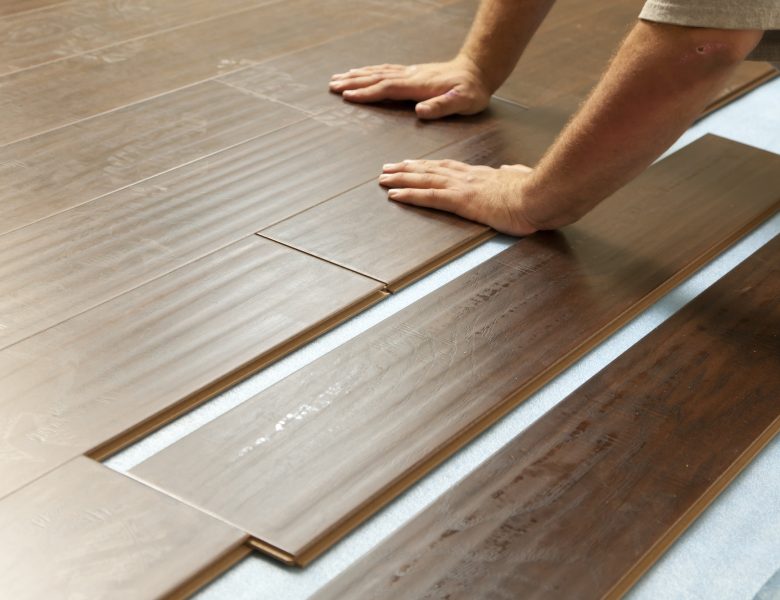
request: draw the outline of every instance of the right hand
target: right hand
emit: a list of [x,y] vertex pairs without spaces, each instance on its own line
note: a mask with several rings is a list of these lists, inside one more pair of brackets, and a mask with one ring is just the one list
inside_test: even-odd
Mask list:
[[361,103],[369,103],[384,100],[417,100],[416,113],[421,119],[435,119],[454,114],[468,115],[477,113],[485,109],[490,101],[491,91],[484,82],[477,67],[468,59],[460,57],[448,62],[406,66],[385,64],[360,68],[332,76],[330,86],[332,92],[341,93],[346,101]]

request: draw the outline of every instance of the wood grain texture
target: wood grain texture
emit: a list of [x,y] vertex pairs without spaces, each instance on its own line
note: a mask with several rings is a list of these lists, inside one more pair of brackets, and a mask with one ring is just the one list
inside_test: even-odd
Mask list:
[[0,17],[5,17],[11,15],[38,10],[60,4],[65,4],[67,0],[4,0],[0,5]]
[[68,2],[34,11],[23,12],[0,20],[0,75],[125,41],[175,27],[185,25],[270,2],[272,0],[226,0],[216,3],[205,0],[145,0],[141,2],[118,2],[110,0],[81,0],[77,2]]
[[287,0],[101,49],[5,76],[0,79],[0,144],[8,143],[205,80],[278,55],[375,25],[382,20],[405,14],[415,14],[420,5],[410,0],[389,5],[378,0]]
[[[1,236],[0,241],[0,348],[8,346],[264,228],[372,179],[388,156],[418,157],[453,141],[493,126],[489,116],[484,115],[451,123],[421,123],[405,110],[343,106],[246,142]],[[452,221],[448,226],[452,229],[463,228]]]
[[[389,201],[385,190],[372,181],[261,231],[261,235],[357,271],[384,282],[393,290],[411,282],[469,246],[493,234],[489,228],[442,212],[411,207]],[[553,114],[530,112],[499,100],[494,100],[491,109],[481,117],[485,130],[476,135],[436,151],[435,155],[478,163],[494,162],[533,164],[538,160],[555,137],[563,124],[563,118]],[[409,157],[387,155],[386,160],[390,162]]]
[[778,237],[546,414],[474,472],[316,596],[317,600],[356,598],[492,598],[598,598],[620,597],[780,429],[780,241]]
[[306,564],[349,530],[460,447],[697,268],[780,208],[780,157],[710,135],[656,165],[577,224],[558,233],[531,236],[138,465],[131,474],[231,522],[257,538],[257,546],[298,564]]
[[5,550],[0,555],[0,572],[3,582],[3,596],[14,600],[49,598],[157,598],[174,591],[191,577],[225,556],[235,555],[246,536],[242,532],[84,457],[79,457],[0,502],[0,542]]
[[92,451],[98,446],[108,444],[111,449],[162,424],[184,410],[204,400],[315,335],[369,302],[378,300],[380,284],[340,268],[252,235],[241,241],[0,352],[0,497],[78,455]]
[[205,82],[197,85],[0,148],[0,234],[16,229],[150,177],[302,119],[305,115],[295,110],[213,82]]
[[230,85],[242,88],[264,97],[275,99],[304,110],[316,112],[342,103],[340,95],[328,93],[328,83],[332,74],[363,65],[390,63],[413,64],[448,59],[456,54],[470,26],[477,3],[472,0],[458,2],[415,19],[407,19],[352,34],[270,60],[217,79]]

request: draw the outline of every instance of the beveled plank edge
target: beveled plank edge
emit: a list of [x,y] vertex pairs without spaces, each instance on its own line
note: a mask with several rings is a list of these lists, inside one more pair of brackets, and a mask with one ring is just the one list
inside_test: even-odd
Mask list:
[[497,232],[492,229],[488,229],[472,238],[468,239],[454,247],[436,256],[407,274],[388,283],[385,289],[391,293],[395,293],[464,254],[496,236]]
[[678,519],[621,578],[604,596],[604,600],[615,600],[623,597],[666,551],[753,460],[775,437],[780,431],[780,416],[778,416],[742,453]]
[[693,259],[673,276],[656,288],[599,330],[570,352],[563,356],[462,431],[374,497],[365,502],[358,510],[335,525],[323,535],[301,550],[295,557],[296,566],[306,566],[352,530],[490,427],[546,384],[612,334],[710,261],[769,218],[780,211],[780,196],[775,204],[762,212],[742,227]]
[[721,97],[717,98],[705,108],[701,115],[696,119],[698,120],[707,116],[713,112],[723,107],[751,91],[770,81],[780,75],[780,70],[774,68],[769,64],[765,73],[755,79],[744,84]]
[[231,372],[127,430],[97,446],[84,454],[88,457],[101,462],[123,449],[214,397],[311,341],[345,321],[387,297],[388,293],[383,290],[376,290],[333,315],[237,368]]
[[256,550],[277,560],[288,566],[303,566],[296,562],[296,558],[291,554],[279,548],[254,537],[250,537],[247,543],[251,548]]
[[190,597],[253,552],[246,540],[241,543],[214,560],[209,566],[194,575],[174,590],[162,597],[165,600],[182,600]]

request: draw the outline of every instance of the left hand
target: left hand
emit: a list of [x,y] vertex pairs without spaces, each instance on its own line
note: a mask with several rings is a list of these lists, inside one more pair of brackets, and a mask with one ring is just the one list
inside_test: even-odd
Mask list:
[[379,178],[380,185],[389,189],[388,194],[390,199],[404,203],[447,211],[487,225],[502,233],[517,236],[530,235],[539,229],[523,213],[523,182],[533,170],[523,165],[505,165],[498,169],[485,166],[474,166],[451,160],[432,161],[428,160],[409,160],[399,163],[383,165],[383,173]]

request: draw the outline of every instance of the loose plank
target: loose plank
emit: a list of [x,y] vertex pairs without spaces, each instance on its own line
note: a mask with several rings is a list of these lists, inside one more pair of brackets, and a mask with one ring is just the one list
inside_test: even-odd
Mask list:
[[531,236],[138,465],[131,474],[239,526],[253,536],[255,546],[291,563],[306,564],[333,542],[492,423],[659,296],[780,207],[780,157],[710,135],[656,165],[577,224],[558,233]]
[[421,123],[405,110],[344,106],[257,138],[40,221],[0,237],[0,348],[6,347],[188,263],[371,179],[388,156],[421,156],[452,141],[497,125],[489,114],[450,123]]
[[[489,228],[437,211],[414,208],[388,201],[386,191],[372,181],[303,212],[262,231],[262,235],[357,271],[384,282],[394,291],[429,271],[455,254],[493,234]],[[435,155],[476,163],[495,162],[501,158],[501,164],[535,164],[563,126],[564,118],[558,114],[524,110],[509,103],[494,99],[487,115],[486,130],[471,138],[435,151]],[[400,155],[387,155],[386,161],[397,161],[408,157]],[[485,153],[485,145],[489,145],[491,152]]]
[[305,118],[304,113],[213,82],[205,82],[194,86],[102,115],[0,148],[0,234],[16,229],[147,178]]
[[254,9],[142,38],[8,75],[0,79],[0,145],[24,138],[92,116],[230,72],[252,63],[372,26],[395,15],[414,13],[418,5],[412,2],[396,3],[391,7],[382,2],[361,0],[290,0],[266,5]]
[[209,397],[380,297],[380,283],[252,235],[241,241],[0,352],[0,497],[77,456],[105,446],[94,455],[101,457]]
[[79,457],[0,502],[0,542],[5,550],[0,555],[0,571],[3,575],[3,595],[8,598],[36,600],[42,598],[155,598],[173,592],[216,562],[224,569],[247,553],[242,532],[84,457]]
[[218,3],[201,0],[146,0],[143,4],[115,2],[108,0],[82,0],[78,2],[68,2],[39,10],[17,14],[0,20],[0,75],[128,40],[174,27],[188,24],[265,3],[261,0],[228,0]]
[[621,596],[780,429],[780,241],[778,237],[563,401],[469,476],[316,596],[318,600],[333,598],[596,598]]

